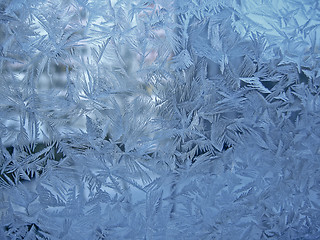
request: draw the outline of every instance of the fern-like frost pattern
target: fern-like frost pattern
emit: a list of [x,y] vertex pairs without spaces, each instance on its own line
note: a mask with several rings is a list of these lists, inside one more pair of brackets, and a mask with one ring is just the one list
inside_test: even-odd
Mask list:
[[0,2],[0,214],[1,223],[0,239],[101,239],[320,239],[320,145],[319,2],[303,0],[277,1],[229,0],[205,1],[177,0],[77,0],[5,1]]

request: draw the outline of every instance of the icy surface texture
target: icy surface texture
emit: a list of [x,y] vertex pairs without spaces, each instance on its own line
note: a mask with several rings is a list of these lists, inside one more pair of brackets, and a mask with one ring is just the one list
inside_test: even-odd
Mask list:
[[319,41],[320,15],[319,2],[312,0],[193,0],[113,0],[33,0],[3,0],[0,4],[0,212],[1,221],[0,239],[102,239],[320,239],[320,102]]

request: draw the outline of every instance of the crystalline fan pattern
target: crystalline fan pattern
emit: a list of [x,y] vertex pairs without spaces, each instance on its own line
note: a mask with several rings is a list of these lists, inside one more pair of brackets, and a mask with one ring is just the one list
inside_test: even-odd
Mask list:
[[223,0],[212,1],[166,0],[145,1],[121,0],[81,0],[59,1],[5,0],[0,3],[0,145],[0,239],[223,239],[320,239],[320,144],[319,1],[297,0],[283,1]]

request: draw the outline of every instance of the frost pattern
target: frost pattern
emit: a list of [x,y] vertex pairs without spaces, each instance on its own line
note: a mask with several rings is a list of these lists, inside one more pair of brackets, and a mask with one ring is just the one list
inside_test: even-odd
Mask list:
[[1,239],[316,239],[320,238],[320,147],[319,2],[306,0],[274,1],[229,0],[209,1],[174,0],[138,1],[127,0],[11,1],[0,2],[0,177]]

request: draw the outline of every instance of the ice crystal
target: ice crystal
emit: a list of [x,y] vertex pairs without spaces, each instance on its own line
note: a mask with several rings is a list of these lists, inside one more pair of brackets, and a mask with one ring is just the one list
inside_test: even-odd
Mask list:
[[1,239],[263,239],[320,239],[320,141],[319,2],[304,0],[277,1],[229,0],[210,1],[170,0],[143,1],[137,0],[80,0],[60,1],[5,0],[0,3],[0,173]]

